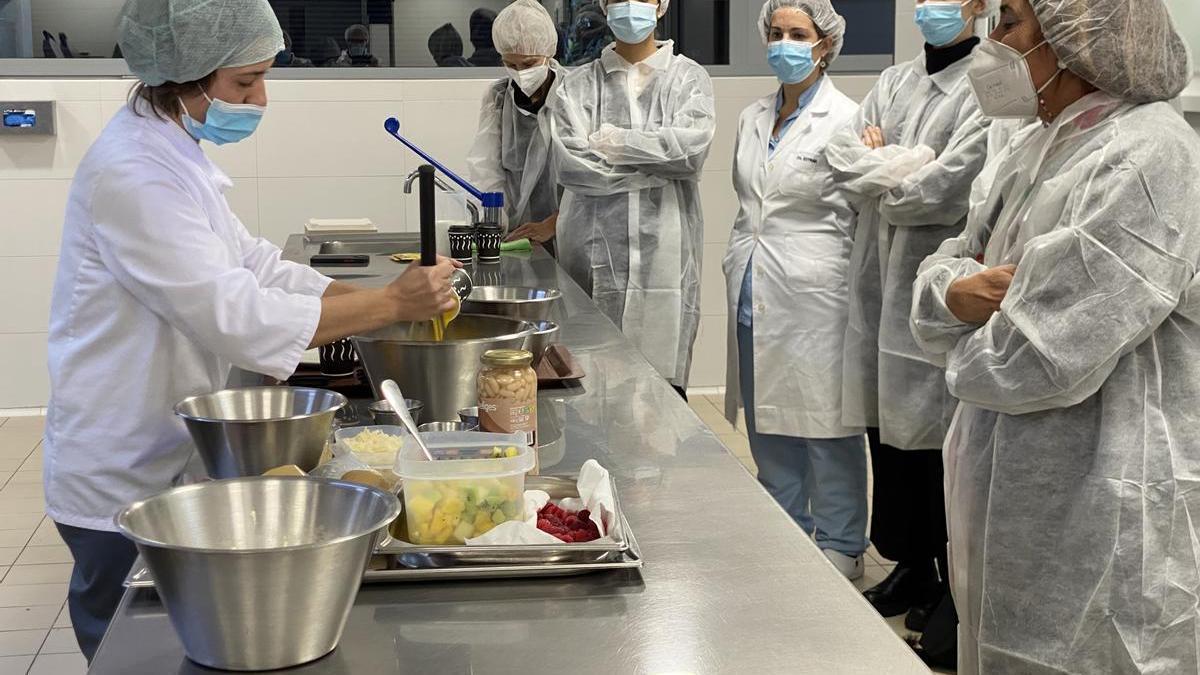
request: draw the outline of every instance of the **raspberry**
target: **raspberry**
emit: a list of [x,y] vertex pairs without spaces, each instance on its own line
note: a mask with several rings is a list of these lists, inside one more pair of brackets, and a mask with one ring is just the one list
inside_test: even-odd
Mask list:
[[590,520],[590,511],[584,509],[578,512],[571,512],[553,503],[547,503],[538,513],[537,528],[554,536],[565,543],[574,543],[592,541],[600,537],[598,525]]

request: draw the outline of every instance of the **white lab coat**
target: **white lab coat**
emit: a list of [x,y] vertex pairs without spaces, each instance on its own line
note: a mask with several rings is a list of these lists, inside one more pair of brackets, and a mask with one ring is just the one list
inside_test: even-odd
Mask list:
[[855,214],[845,194],[835,182],[823,150],[829,138],[848,123],[859,106],[839,91],[828,77],[822,79],[815,97],[788,130],[771,158],[767,146],[777,118],[775,92],[748,107],[740,116],[733,180],[740,204],[723,267],[726,276],[729,314],[728,326],[726,415],[734,422],[740,404],[738,344],[736,337],[738,305],[745,268],[753,255],[753,292],[755,371],[755,417],[759,433],[814,438],[835,438],[861,434],[864,430],[842,424],[843,339],[848,317],[847,271],[852,243]]
[[125,107],[114,117],[79,166],[69,196],[59,265],[52,299],[49,344],[51,393],[44,448],[44,480],[48,514],[57,522],[89,529],[113,531],[113,515],[127,504],[167,488],[199,467],[183,424],[173,413],[174,404],[188,396],[222,389],[233,365],[280,379],[290,376],[315,332],[321,314],[321,297],[331,280],[306,267],[281,260],[279,248],[250,235],[230,209],[222,192],[233,185],[179,126],[150,116],[140,117]]

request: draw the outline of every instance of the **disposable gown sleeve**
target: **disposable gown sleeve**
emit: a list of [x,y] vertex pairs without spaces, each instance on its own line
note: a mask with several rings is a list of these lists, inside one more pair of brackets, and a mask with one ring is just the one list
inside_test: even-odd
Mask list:
[[310,267],[282,259],[282,251],[275,245],[264,238],[252,236],[241,222],[235,217],[242,246],[244,266],[253,273],[261,286],[268,288],[278,288],[290,293],[305,295],[316,297],[322,297],[333,280]]
[[1187,213],[1179,204],[1156,203],[1153,194],[1171,198],[1173,177],[1160,175],[1158,181],[1151,180],[1134,164],[1124,162],[1095,172],[1080,190],[1079,198],[1069,200],[1063,214],[1071,221],[1027,243],[1011,287],[999,310],[982,328],[964,337],[948,355],[947,384],[954,397],[990,410],[1014,415],[1072,406],[1095,394],[1115,368],[1119,359],[1134,350],[1174,311],[1195,274],[1194,264],[1176,254],[1188,233],[1161,215]]
[[205,212],[168,168],[134,157],[110,167],[98,181],[93,197],[94,237],[100,257],[117,282],[149,310],[211,352],[238,367],[282,380],[290,377],[316,331],[321,315],[321,299],[308,295],[292,293],[280,288],[264,288],[252,270],[230,254],[230,246],[214,230]]
[[[593,87],[571,87],[572,82],[565,85],[571,88],[556,100],[552,112],[550,137],[553,144],[553,167],[560,185],[567,190],[579,195],[600,197],[664,187],[669,184],[669,180],[661,176],[651,174],[636,166],[614,166],[592,149],[589,138],[593,131],[588,112],[578,98],[586,91],[591,91]],[[575,73],[572,77],[580,77],[588,73]]]
[[976,251],[971,244],[972,237],[966,234],[944,241],[936,252],[925,259],[921,265],[913,287],[913,297],[910,318],[910,329],[919,347],[929,354],[945,354],[955,347],[962,337],[975,330],[979,326],[964,323],[951,312],[946,303],[947,292],[952,282],[987,269],[974,258],[981,250]]
[[956,127],[945,149],[931,161],[925,164],[903,179],[900,185],[888,191],[881,201],[880,214],[893,226],[912,227],[927,225],[946,226],[957,224],[967,213],[970,187],[987,159],[989,121],[972,105],[967,105],[965,114],[955,121]]
[[633,130],[607,126],[594,138],[593,149],[614,167],[631,166],[649,174],[672,180],[684,180],[696,178],[702,169],[714,137],[716,121],[714,98],[711,81],[705,72],[701,71],[690,74],[683,83],[679,99],[684,102],[664,127],[651,130]]
[[467,157],[468,174],[470,182],[484,192],[503,192],[506,186],[505,174],[502,163],[502,94],[497,91],[499,87],[508,85],[506,79],[503,84],[496,83],[486,91],[481,102],[477,133]]
[[890,70],[884,73],[875,87],[868,93],[851,123],[834,134],[826,147],[826,156],[842,189],[859,203],[876,198],[901,185],[904,180],[934,159],[935,154],[931,148],[921,145],[911,149],[895,145],[887,145],[882,148],[871,149],[861,141],[863,133],[867,126],[877,126],[882,118],[885,104],[893,98],[891,91],[896,77],[895,72]]

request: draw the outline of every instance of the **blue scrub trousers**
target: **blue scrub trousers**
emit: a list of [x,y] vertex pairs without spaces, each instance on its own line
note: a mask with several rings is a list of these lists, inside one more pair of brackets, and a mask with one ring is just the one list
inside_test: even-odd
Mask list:
[[863,435],[840,438],[822,439],[783,436],[757,433],[754,414],[754,372],[753,329],[738,323],[739,377],[752,456],[758,468],[758,480],[804,531],[812,535],[821,550],[830,549],[852,557],[860,556],[868,546],[866,531],[868,519],[867,486],[867,457]]
[[136,545],[119,533],[80,528],[56,523],[56,527],[71,552],[74,562],[68,593],[68,607],[74,632],[82,654],[90,663],[113,616],[125,589],[122,584],[137,556]]

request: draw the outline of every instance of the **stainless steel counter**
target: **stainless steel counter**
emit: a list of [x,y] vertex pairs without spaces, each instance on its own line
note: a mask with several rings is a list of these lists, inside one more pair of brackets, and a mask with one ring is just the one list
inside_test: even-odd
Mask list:
[[[631,347],[548,255],[539,250],[533,255],[505,257],[502,265],[474,269],[481,283],[553,286],[563,290],[567,317],[562,337],[588,373],[579,388],[543,392],[540,405],[563,422],[563,442],[542,458],[546,473],[573,473],[590,457],[612,470],[621,491],[622,503],[646,560],[644,570],[559,579],[362,587],[339,648],[330,656],[290,672],[305,673],[929,673],[915,656],[686,405]],[[210,672],[187,661],[163,609],[151,590],[127,592],[91,668],[92,675]],[[294,236],[285,252],[289,258],[306,261],[315,248]],[[375,258],[366,274],[396,274],[401,266]],[[364,274],[362,269],[342,268],[334,274]]]

